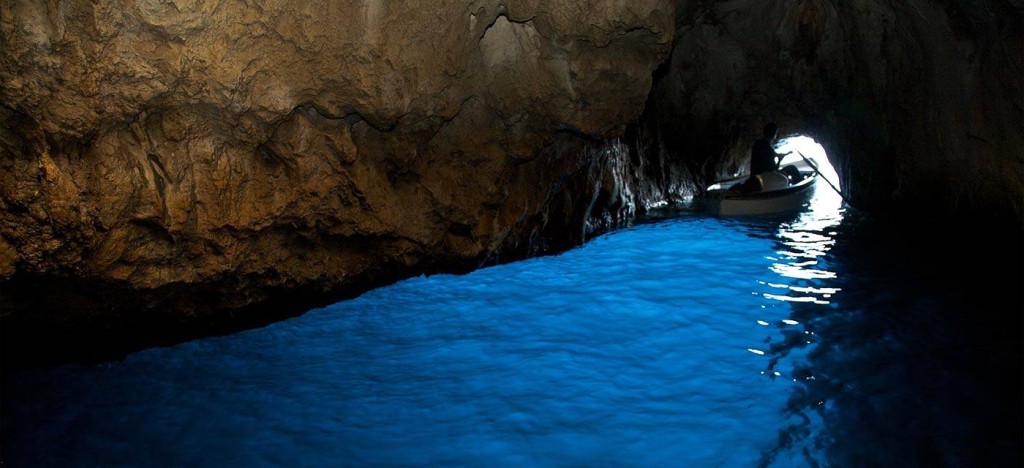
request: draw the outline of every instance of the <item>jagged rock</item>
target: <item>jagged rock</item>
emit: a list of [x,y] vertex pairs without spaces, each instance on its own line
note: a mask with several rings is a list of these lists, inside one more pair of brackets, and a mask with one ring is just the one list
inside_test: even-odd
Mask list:
[[586,221],[577,206],[590,201],[590,194],[565,191],[574,178],[589,178],[595,153],[585,148],[620,135],[643,108],[655,68],[668,56],[674,27],[674,5],[669,0],[578,2],[433,1],[407,5],[390,2],[268,1],[39,2],[24,0],[0,4],[0,121],[0,274],[3,278],[5,343],[19,329],[91,325],[126,335],[181,322],[182,334],[195,333],[218,314],[237,322],[240,307],[289,296],[297,307],[419,272],[465,269],[578,241]]
[[0,3],[0,316],[5,358],[61,347],[77,353],[98,347],[130,348],[257,324],[299,312],[308,306],[421,272],[455,271],[565,248],[624,222],[653,205],[699,194],[707,183],[744,165],[750,143],[767,119],[822,142],[837,167],[849,199],[863,210],[989,215],[1020,227],[1024,202],[1024,45],[1024,2],[1014,1],[891,0],[604,0],[599,2],[483,1],[453,0],[401,5],[392,2],[157,0],[150,1],[42,2],[25,0]]
[[740,168],[766,120],[777,120],[784,133],[804,133],[822,143],[840,174],[848,200],[864,211],[895,211],[903,215],[921,212],[940,217],[981,215],[1021,226],[1024,212],[1024,4],[1019,1],[977,1],[794,0],[788,1],[729,0],[680,2],[675,48],[665,72],[654,87],[645,127],[657,146],[667,149],[661,157],[697,176],[690,190],[699,191],[707,182]]

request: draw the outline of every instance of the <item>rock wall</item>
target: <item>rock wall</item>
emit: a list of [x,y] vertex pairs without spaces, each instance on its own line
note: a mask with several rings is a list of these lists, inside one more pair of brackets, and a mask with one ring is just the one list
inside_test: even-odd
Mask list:
[[5,1],[0,4],[0,324],[5,359],[69,350],[78,357],[258,325],[410,275],[472,268],[563,249],[630,220],[652,206],[699,194],[710,181],[740,169],[764,121],[775,120],[785,132],[811,135],[825,146],[840,174],[847,197],[860,211],[927,212],[936,220],[967,214],[1024,225],[1024,2],[1017,0],[595,0],[566,2],[440,0],[431,2],[244,0]]
[[[106,341],[179,329],[183,337],[260,315],[240,308],[273,300],[277,318],[310,304],[421,272],[462,270],[572,244],[588,234],[587,212],[595,212],[592,180],[606,161],[600,148],[615,141],[644,108],[654,69],[669,55],[674,25],[674,5],[668,0],[606,0],[575,2],[438,0],[429,2],[331,1],[156,0],[79,2],[22,0],[0,2],[0,152],[0,266],[4,344],[28,354],[67,340],[89,349]],[[43,331],[43,340],[20,338],[25,330]],[[591,231],[609,224],[590,222]]]
[[968,215],[1024,225],[1024,5],[1022,1],[899,0],[755,0],[679,1],[674,51],[652,92],[651,105],[642,121],[665,159],[689,176],[680,180],[695,194],[710,181],[744,167],[751,142],[759,136],[762,125],[770,119],[779,123],[782,133],[807,134],[822,143],[840,174],[848,200],[864,212],[926,213],[933,218]]

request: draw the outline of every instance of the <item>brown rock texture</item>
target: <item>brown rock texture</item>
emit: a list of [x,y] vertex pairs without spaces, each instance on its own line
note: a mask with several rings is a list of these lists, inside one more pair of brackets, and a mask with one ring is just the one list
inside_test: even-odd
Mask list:
[[565,248],[626,222],[654,205],[699,195],[706,184],[745,165],[750,145],[767,119],[822,142],[840,175],[847,198],[858,210],[894,214],[923,213],[934,222],[969,214],[1024,228],[1024,6],[1020,0],[583,0],[566,2],[449,0],[428,2],[245,0],[48,1],[4,0],[0,2],[0,319],[5,358],[58,348],[136,347],[251,326],[410,275],[472,268]]
[[[620,136],[643,109],[654,70],[670,53],[675,7],[669,0],[598,0],[569,2],[444,0],[427,2],[179,0],[70,2],[25,0],[0,2],[0,122],[0,250],[5,338],[19,329],[91,325],[135,330],[209,319],[218,310],[233,310],[287,293],[307,298],[359,292],[372,285],[421,272],[465,269],[579,241],[586,230],[595,184],[586,181],[608,160],[596,149]],[[67,310],[72,303],[91,312]]]

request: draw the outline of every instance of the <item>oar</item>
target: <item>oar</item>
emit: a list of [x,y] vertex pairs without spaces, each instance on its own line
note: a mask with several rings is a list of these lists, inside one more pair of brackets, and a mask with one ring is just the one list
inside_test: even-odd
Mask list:
[[804,161],[808,163],[811,167],[822,179],[826,181],[831,188],[836,191],[848,206],[853,207],[838,188],[822,174],[815,163],[810,159],[805,156],[799,151],[795,151]]

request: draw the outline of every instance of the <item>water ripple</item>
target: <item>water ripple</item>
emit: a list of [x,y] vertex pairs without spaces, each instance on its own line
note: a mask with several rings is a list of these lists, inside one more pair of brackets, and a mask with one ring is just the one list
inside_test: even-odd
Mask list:
[[[941,302],[917,288],[918,296],[904,294],[905,281],[887,294],[883,286],[850,283],[870,276],[835,258],[841,218],[834,203],[790,221],[739,221],[692,216],[641,225],[595,239],[584,247],[558,255],[491,267],[468,274],[418,277],[260,329],[135,353],[121,362],[26,371],[3,381],[2,461],[21,466],[126,465],[151,464],[202,466],[277,465],[412,466],[441,465],[480,466],[850,466],[849,461],[906,460],[903,445],[880,446],[880,457],[858,458],[848,440],[872,447],[883,445],[861,424],[866,401],[881,414],[900,414],[889,395],[912,399],[889,385],[917,369],[891,366],[899,355],[926,348],[934,359],[951,351],[926,340],[956,338],[926,325]],[[919,309],[914,324],[929,329],[924,347],[900,315]],[[932,377],[950,385],[956,374],[930,365]],[[961,399],[925,401],[950,408]]]

